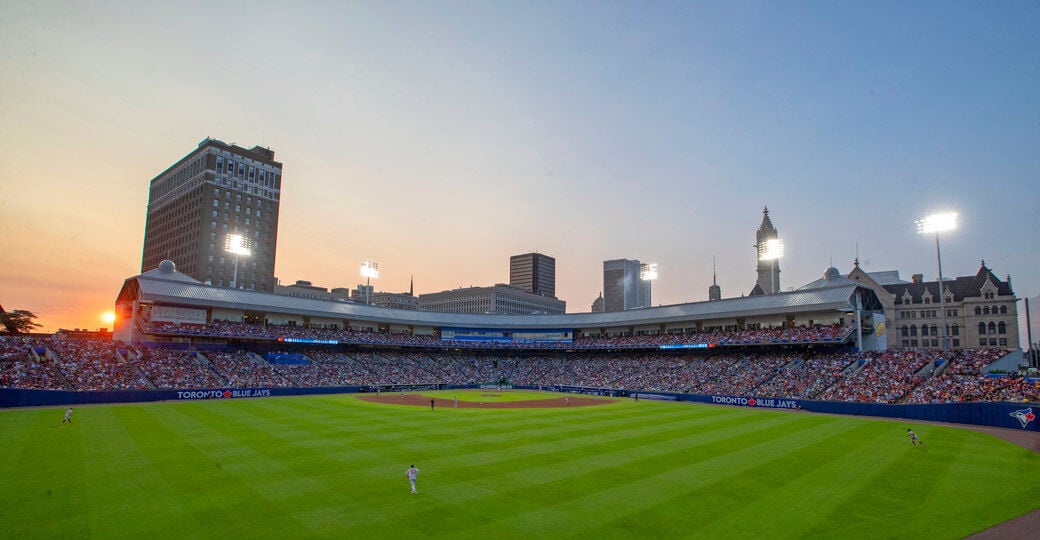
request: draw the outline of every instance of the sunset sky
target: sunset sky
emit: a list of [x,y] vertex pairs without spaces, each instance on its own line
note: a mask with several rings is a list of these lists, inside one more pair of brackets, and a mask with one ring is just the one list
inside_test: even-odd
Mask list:
[[34,311],[45,329],[100,326],[124,279],[139,273],[149,181],[208,136],[242,146],[268,146],[285,166],[275,275],[285,284],[303,278],[325,287],[357,285],[360,260],[380,262],[377,290],[406,291],[413,274],[417,293],[508,282],[508,256],[537,250],[557,259],[557,292],[572,313],[586,311],[602,289],[602,260],[627,257],[659,264],[660,279],[652,285],[655,305],[706,300],[715,256],[724,298],[748,293],[755,284],[754,234],[766,204],[785,244],[780,281],[785,290],[818,279],[831,263],[847,274],[857,251],[865,269],[937,278],[934,239],[916,234],[915,220],[941,209],[960,212],[960,228],[942,237],[943,271],[946,276],[974,275],[982,258],[1001,277],[1010,274],[1017,296],[1037,299],[1040,283],[1040,2],[450,2],[45,2],[0,1],[0,305]]

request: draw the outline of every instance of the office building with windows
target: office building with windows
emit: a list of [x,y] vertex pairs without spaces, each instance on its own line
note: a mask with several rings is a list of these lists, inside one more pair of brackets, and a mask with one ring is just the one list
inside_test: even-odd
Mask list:
[[[157,268],[161,261],[168,259],[176,263],[178,270],[201,281],[218,286],[272,292],[275,284],[274,272],[282,170],[282,164],[276,161],[272,150],[258,146],[248,149],[207,137],[190,153],[152,179],[149,192],[142,261],[142,273]],[[239,255],[228,251],[228,239],[233,235],[239,236]]]
[[534,294],[555,298],[555,258],[539,253],[528,253],[510,257],[510,277],[509,284],[523,289]]
[[603,288],[604,310],[610,312],[647,307],[651,305],[649,281],[641,279],[641,264],[639,260],[616,259],[603,261]]

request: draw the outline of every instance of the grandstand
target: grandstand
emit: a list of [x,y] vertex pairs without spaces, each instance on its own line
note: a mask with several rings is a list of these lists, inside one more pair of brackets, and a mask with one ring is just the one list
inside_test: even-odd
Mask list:
[[178,272],[172,263],[126,280],[116,302],[122,317],[111,340],[57,334],[48,339],[0,338],[0,388],[78,392],[206,391],[236,392],[240,389],[321,389],[325,391],[370,391],[393,388],[441,388],[475,385],[546,387],[622,395],[647,392],[699,396],[751,396],[831,402],[891,404],[927,404],[989,401],[1040,402],[1040,379],[1013,373],[992,373],[994,366],[1007,364],[1007,349],[878,350],[883,342],[871,333],[885,319],[873,291],[853,283],[789,293],[608,313],[521,316],[456,314],[410,311],[207,286]]

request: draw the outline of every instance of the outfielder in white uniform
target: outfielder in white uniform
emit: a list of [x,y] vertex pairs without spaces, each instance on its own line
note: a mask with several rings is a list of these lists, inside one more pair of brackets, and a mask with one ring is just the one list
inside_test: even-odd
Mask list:
[[414,465],[410,465],[410,468],[406,472],[406,476],[409,480],[411,488],[411,493],[417,493],[415,484],[417,476],[419,471]]

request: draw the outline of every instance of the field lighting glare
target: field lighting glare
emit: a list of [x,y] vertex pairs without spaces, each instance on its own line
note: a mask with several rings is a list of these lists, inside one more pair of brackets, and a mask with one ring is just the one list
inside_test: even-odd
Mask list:
[[957,213],[952,212],[928,215],[917,222],[919,233],[924,234],[934,234],[935,238],[938,272],[938,289],[940,305],[941,323],[941,341],[940,346],[942,350],[947,350],[949,346],[946,322],[945,295],[942,273],[941,256],[939,233],[954,230],[956,226]]
[[765,261],[776,260],[784,256],[783,240],[779,238],[774,239],[770,239],[759,246],[759,259]]
[[379,278],[378,264],[377,262],[367,261],[362,261],[360,269],[360,276],[368,278]]
[[251,251],[248,239],[241,235],[237,234],[233,234],[226,237],[225,250],[232,254],[240,256],[251,256]]
[[947,213],[935,214],[925,217],[924,219],[917,221],[918,229],[921,234],[928,234],[944,232],[952,230],[956,228],[956,222],[957,214],[952,212]]
[[231,288],[239,288],[239,284],[237,280],[237,276],[240,257],[248,257],[252,255],[249,239],[239,234],[228,234],[225,240],[225,251],[235,255],[233,276],[231,284]]
[[366,304],[370,303],[370,295],[371,286],[370,284],[371,278],[379,278],[378,264],[377,262],[369,261],[362,261],[360,269],[360,275],[366,278],[366,288],[365,290]]

